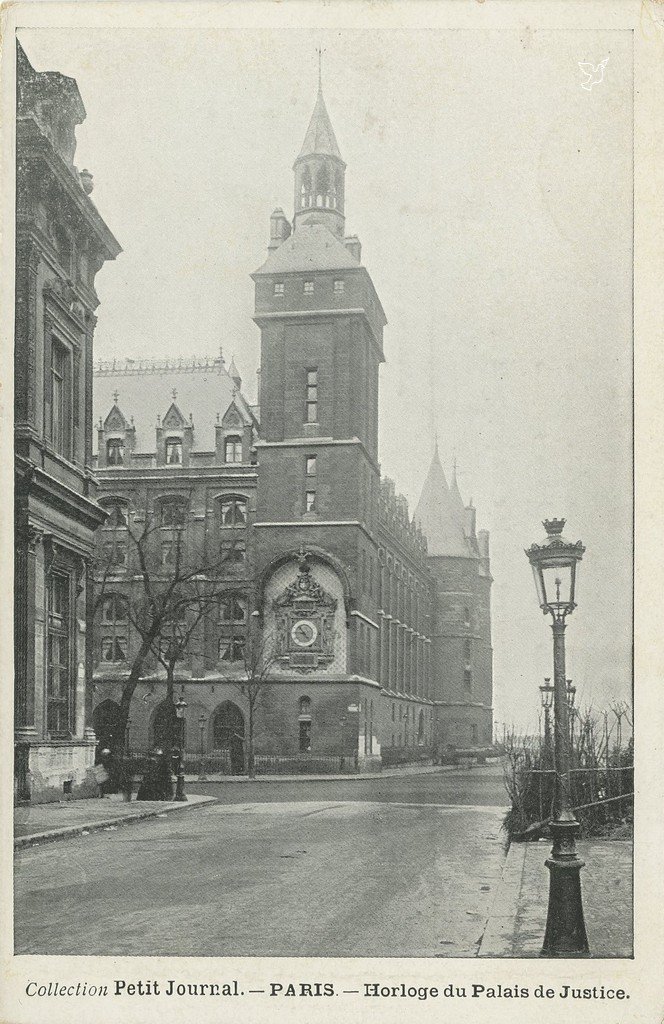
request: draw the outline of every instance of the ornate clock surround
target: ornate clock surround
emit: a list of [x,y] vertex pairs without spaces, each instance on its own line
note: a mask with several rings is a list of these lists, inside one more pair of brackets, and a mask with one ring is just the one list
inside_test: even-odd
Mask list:
[[299,555],[297,576],[272,603],[276,624],[276,656],[281,663],[299,672],[310,672],[333,661],[334,619],[338,601],[325,591],[311,573],[310,554],[301,549]]

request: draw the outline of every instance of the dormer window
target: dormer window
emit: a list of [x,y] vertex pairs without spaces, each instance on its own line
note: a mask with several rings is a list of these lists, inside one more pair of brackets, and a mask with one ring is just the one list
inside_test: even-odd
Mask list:
[[284,296],[284,282],[274,282],[274,295],[282,297]]
[[304,294],[314,294],[314,280],[305,280],[303,283],[303,290]]
[[226,463],[242,463],[242,441],[240,437],[235,435],[232,435],[225,438],[224,457]]
[[117,438],[113,438],[106,441],[106,461],[108,466],[119,466],[124,464],[124,451],[125,447],[123,439]]
[[165,447],[165,461],[167,465],[182,465],[182,438],[171,438],[166,438]]

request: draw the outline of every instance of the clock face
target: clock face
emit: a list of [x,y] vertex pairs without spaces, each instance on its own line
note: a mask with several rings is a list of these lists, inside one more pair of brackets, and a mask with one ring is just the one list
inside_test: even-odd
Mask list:
[[318,628],[315,623],[308,619],[301,619],[294,623],[291,629],[291,638],[296,645],[301,648],[310,648],[315,642],[318,635]]

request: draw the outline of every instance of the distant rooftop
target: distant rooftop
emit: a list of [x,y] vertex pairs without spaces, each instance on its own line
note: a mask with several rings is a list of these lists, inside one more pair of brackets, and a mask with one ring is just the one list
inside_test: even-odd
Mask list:
[[186,358],[101,360],[95,364],[93,372],[93,404],[95,451],[96,447],[96,430],[116,404],[128,422],[133,419],[136,442],[135,453],[147,454],[155,451],[157,419],[162,419],[175,400],[184,417],[193,420],[193,451],[214,451],[217,416],[221,419],[234,399],[246,415],[252,419],[257,417],[230,374],[221,351],[218,357],[207,356]]

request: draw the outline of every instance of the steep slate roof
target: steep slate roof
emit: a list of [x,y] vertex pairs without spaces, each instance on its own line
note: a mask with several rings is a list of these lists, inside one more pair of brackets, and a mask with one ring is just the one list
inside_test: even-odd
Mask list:
[[414,517],[428,540],[428,555],[439,555],[473,557],[474,553],[466,538],[465,531],[465,511],[455,478],[452,491],[448,486],[436,446],[429,470]]
[[269,253],[267,260],[254,274],[267,274],[329,270],[358,269],[361,265],[341,241],[323,224],[315,220],[315,213],[312,212],[312,219],[298,225],[297,230],[276,249]]
[[117,404],[127,419],[133,417],[136,434],[136,453],[154,453],[156,446],[157,416],[161,417],[161,423],[174,403],[173,393],[175,389],[177,407],[188,424],[190,412],[193,417],[193,451],[214,451],[217,414],[221,420],[233,400],[249,420],[253,419],[250,407],[240,392],[233,393],[236,386],[220,359],[186,360],[117,360],[95,365],[93,381],[94,449],[96,454],[97,430],[100,418],[104,422],[115,402],[114,393],[118,392]]
[[323,154],[333,156],[341,160],[341,156],[332,125],[323,98],[322,89],[319,83],[318,95],[312,115],[298,159],[314,154]]

